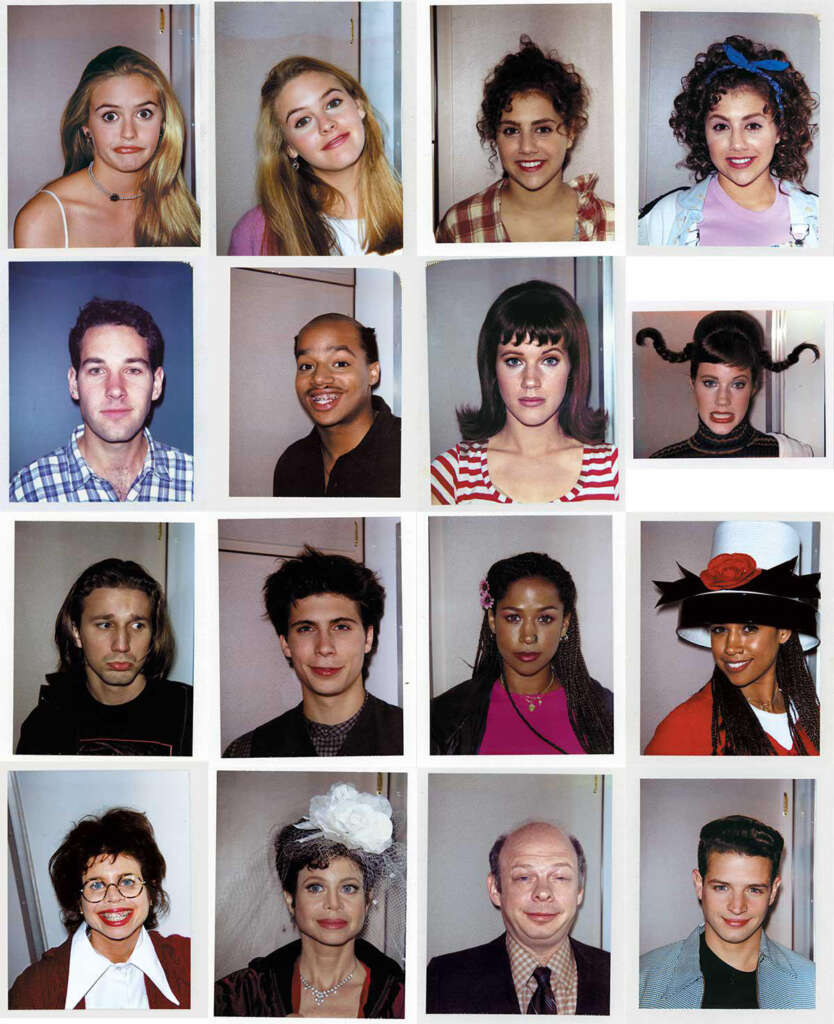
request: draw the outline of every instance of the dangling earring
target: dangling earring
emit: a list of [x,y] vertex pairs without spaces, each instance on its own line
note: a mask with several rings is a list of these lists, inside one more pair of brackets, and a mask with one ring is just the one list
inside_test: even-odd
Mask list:
[[292,159],[291,164],[293,170],[298,171],[300,166],[299,159],[296,157]]

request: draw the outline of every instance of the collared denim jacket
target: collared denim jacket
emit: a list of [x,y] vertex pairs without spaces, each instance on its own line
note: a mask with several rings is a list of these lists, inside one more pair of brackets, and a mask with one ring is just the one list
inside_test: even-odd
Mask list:
[[[701,1008],[705,983],[700,968],[700,936],[704,929],[701,925],[684,939],[644,954],[640,959],[640,1007],[678,1009]],[[760,1009],[815,1009],[815,963],[769,939],[762,931],[757,972],[758,1001]]]
[[[699,228],[708,186],[716,175],[712,174],[689,189],[676,191],[662,197],[649,212],[638,221],[638,241],[641,245],[664,246],[699,246]],[[788,195],[789,203],[791,239],[785,242],[785,246],[816,248],[819,244],[818,198],[814,193],[807,193],[791,182],[784,181],[776,183]]]

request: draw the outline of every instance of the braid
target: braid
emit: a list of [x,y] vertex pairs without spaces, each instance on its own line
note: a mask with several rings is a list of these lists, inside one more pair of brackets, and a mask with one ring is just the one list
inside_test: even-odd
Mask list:
[[769,352],[765,348],[760,351],[759,356],[762,366],[772,372],[778,373],[797,363],[799,358],[800,353],[804,350],[811,350],[814,354],[814,361],[818,360],[820,355],[818,347],[811,343],[801,343],[792,350],[785,359],[774,362]]
[[636,343],[641,346],[645,344],[646,339],[651,339],[655,350],[664,360],[673,363],[685,362],[690,361],[694,347],[692,343],[687,343],[681,351],[676,352],[668,348],[662,335],[659,331],[651,327],[647,327],[639,330],[636,336]]
[[574,609],[568,628],[566,639],[559,644],[553,662],[553,668],[566,693],[569,720],[576,736],[586,753],[600,754],[613,753],[613,717],[608,708],[603,705],[595,691],[596,685],[589,673],[582,653],[580,633],[577,614]]
[[[711,728],[712,754],[770,756],[776,753],[758,719],[740,689],[732,684],[716,664],[711,681],[713,704]],[[798,724],[818,751],[819,747],[819,703],[814,685],[806,664],[798,637],[794,634],[780,647],[776,662],[776,679],[785,699],[789,727],[794,747],[801,756],[809,754],[798,732]]]

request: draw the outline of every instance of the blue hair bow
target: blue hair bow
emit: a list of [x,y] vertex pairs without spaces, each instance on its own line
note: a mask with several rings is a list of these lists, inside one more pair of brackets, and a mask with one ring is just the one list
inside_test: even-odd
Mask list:
[[749,60],[738,50],[728,43],[724,43],[723,48],[726,56],[730,63],[716,68],[707,76],[706,84],[718,73],[735,67],[763,77],[772,87],[777,105],[781,114],[783,110],[782,97],[782,86],[767,72],[776,71],[784,71],[790,66],[788,61],[773,59]]

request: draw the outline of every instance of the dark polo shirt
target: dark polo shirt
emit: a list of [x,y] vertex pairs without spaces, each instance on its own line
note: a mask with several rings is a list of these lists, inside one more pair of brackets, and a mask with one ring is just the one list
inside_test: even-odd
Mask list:
[[280,457],[275,467],[273,479],[273,495],[285,497],[400,497],[401,419],[394,416],[382,397],[373,396],[372,401],[375,418],[371,427],[356,447],[338,458],[332,468],[325,488],[322,452],[318,431],[315,427],[310,434],[289,446]]

